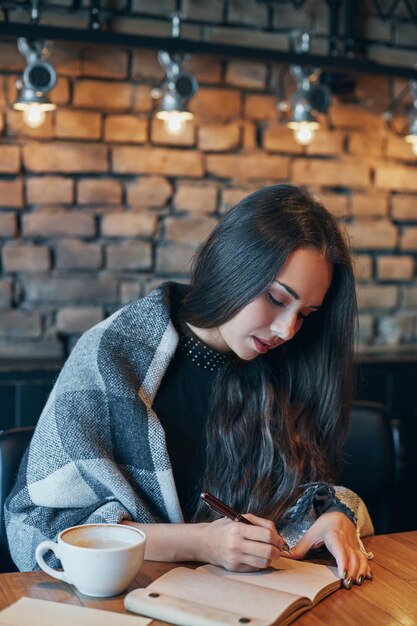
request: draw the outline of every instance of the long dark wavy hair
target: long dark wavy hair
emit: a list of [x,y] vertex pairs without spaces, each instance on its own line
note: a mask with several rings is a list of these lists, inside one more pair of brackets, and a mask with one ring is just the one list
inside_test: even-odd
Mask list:
[[[280,273],[291,254],[300,248],[314,249],[333,265],[333,278],[322,307],[306,319],[295,337],[278,348],[248,362],[232,356],[219,374],[213,391],[206,429],[206,467],[203,487],[238,510],[248,511],[276,521],[296,499],[304,482],[334,481],[347,428],[353,391],[353,341],[356,319],[356,303],[353,272],[348,248],[334,217],[304,189],[290,185],[276,185],[261,189],[242,200],[221,219],[195,258],[192,269],[190,289],[182,304],[182,318],[198,328],[215,328],[229,320],[241,309],[266,290]],[[199,505],[193,521],[214,519],[211,512],[203,505]]]

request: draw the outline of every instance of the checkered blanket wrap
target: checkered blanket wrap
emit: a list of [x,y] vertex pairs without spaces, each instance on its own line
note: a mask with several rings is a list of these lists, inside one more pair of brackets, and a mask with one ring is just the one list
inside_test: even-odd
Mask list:
[[[36,546],[45,539],[54,539],[61,530],[74,525],[92,523],[118,523],[125,519],[148,523],[181,523],[183,519],[165,441],[165,433],[151,406],[159,385],[177,346],[178,336],[170,319],[170,300],[172,291],[180,286],[167,282],[143,299],[131,303],[85,333],[77,343],[60,374],[39,420],[34,436],[21,464],[16,484],[5,505],[5,519],[11,555],[21,571],[38,569],[34,556]],[[299,503],[305,513],[287,530],[292,545],[314,520],[312,497],[306,512],[305,501]],[[55,559],[51,555],[49,562],[55,566]]]

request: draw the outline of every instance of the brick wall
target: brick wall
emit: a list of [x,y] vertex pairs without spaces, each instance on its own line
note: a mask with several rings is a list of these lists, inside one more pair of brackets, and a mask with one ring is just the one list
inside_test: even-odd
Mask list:
[[[31,130],[22,123],[21,115],[10,108],[15,96],[15,81],[24,64],[13,42],[0,42],[0,358],[51,358],[64,356],[79,334],[124,304],[143,295],[164,279],[186,280],[189,260],[221,214],[246,194],[268,183],[293,182],[313,190],[346,227],[355,257],[360,316],[360,340],[363,345],[417,344],[417,160],[406,143],[386,131],[380,114],[389,103],[386,78],[357,75],[355,96],[346,100],[336,99],[313,144],[303,149],[293,141],[292,133],[278,123],[276,89],[278,68],[268,63],[193,57],[190,66],[201,86],[190,107],[196,116],[180,136],[170,136],[153,116],[152,89],[163,77],[153,51],[56,43],[51,59],[60,77],[51,95],[58,108],[39,129]],[[205,19],[216,22],[215,10],[222,3],[200,3],[200,9],[210,13]],[[245,20],[259,20],[266,8],[254,3]],[[188,11],[196,10],[197,2],[188,2]]]

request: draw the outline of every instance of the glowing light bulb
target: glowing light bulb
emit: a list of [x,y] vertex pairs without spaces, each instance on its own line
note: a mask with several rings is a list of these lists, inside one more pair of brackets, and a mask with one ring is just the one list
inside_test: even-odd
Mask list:
[[24,109],[23,114],[23,120],[29,127],[33,128],[37,128],[41,126],[44,122],[46,117],[45,112],[39,104],[34,103],[29,105]]
[[172,110],[168,111],[164,110],[161,110],[156,113],[156,118],[164,121],[164,127],[167,132],[172,135],[179,135],[184,130],[187,121],[192,120],[194,116],[191,112],[178,110]]
[[313,140],[315,136],[315,129],[308,123],[300,123],[296,129],[294,129],[294,138],[297,143],[301,145],[306,145],[310,144]]
[[172,135],[177,135],[181,134],[185,127],[185,120],[182,118],[181,113],[173,111],[167,118],[164,125],[167,132]]

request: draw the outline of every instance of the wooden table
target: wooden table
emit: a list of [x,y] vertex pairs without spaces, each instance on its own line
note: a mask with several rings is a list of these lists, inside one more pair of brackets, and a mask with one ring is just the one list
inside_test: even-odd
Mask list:
[[[350,591],[343,589],[332,594],[312,609],[293,622],[299,626],[417,626],[417,531],[412,532],[375,536],[365,540],[366,548],[374,552],[375,558],[371,565],[375,579],[360,586],[354,585]],[[84,596],[68,585],[51,578],[42,572],[0,574],[0,609],[4,608],[23,596],[120,612],[125,612],[123,606],[123,596],[109,599],[92,599]],[[128,590],[148,585],[151,581],[177,565],[165,563],[145,562],[141,570]],[[155,621],[154,626],[162,623]]]

